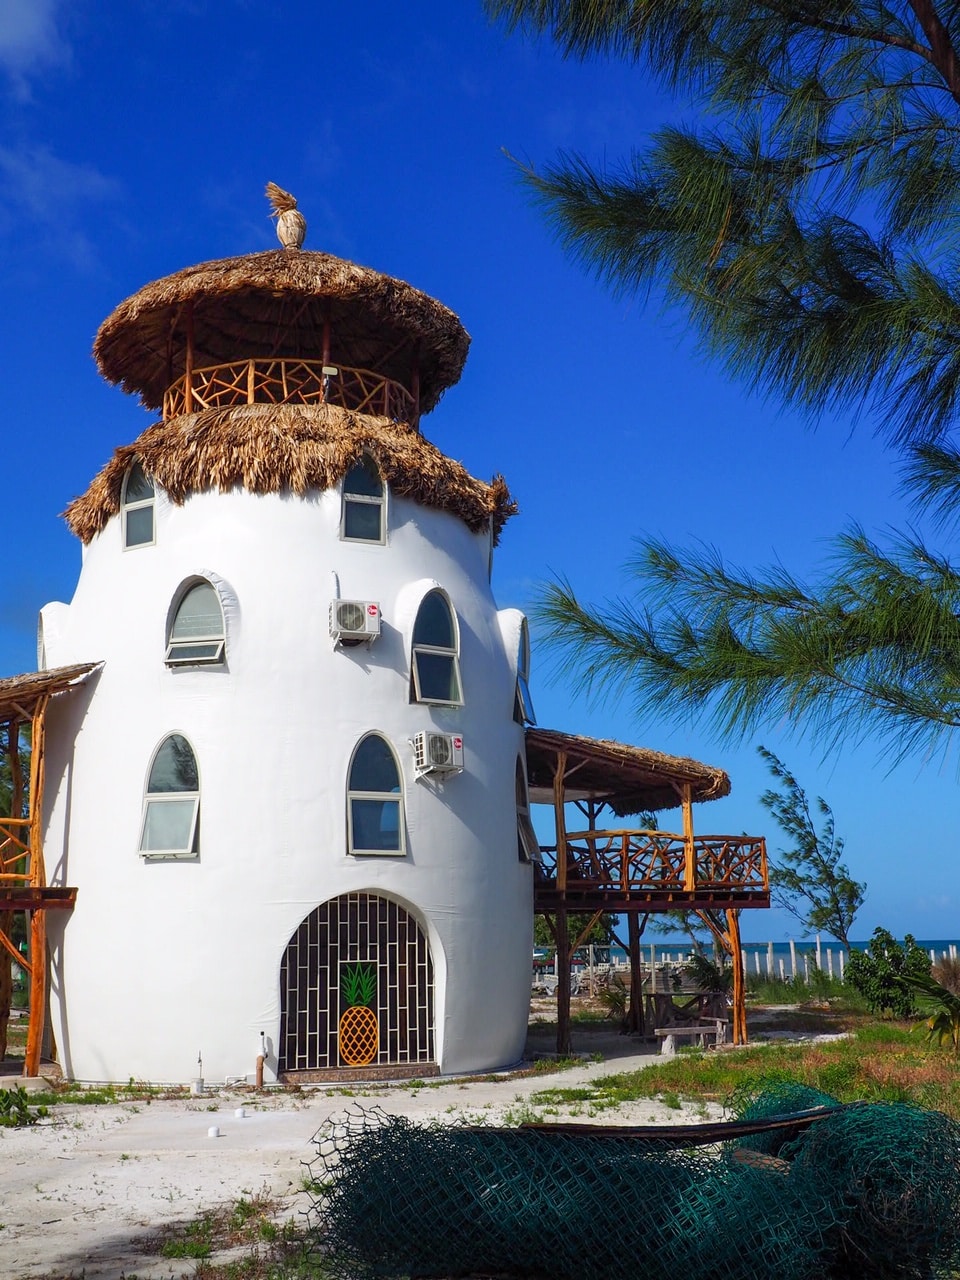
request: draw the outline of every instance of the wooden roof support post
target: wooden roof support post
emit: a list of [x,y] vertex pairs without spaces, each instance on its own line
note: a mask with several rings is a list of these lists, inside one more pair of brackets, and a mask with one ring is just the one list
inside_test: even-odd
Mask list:
[[553,789],[557,855],[557,889],[564,895],[567,882],[567,848],[565,814],[565,778],[567,759],[566,753],[561,751],[556,756]]
[[45,773],[45,714],[49,696],[43,696],[38,701],[32,717],[29,798],[30,886],[40,888],[46,887],[45,863],[42,842],[42,815]]
[[192,383],[194,363],[194,345],[195,341],[194,326],[193,304],[192,300],[187,302],[185,309],[186,315],[186,344],[184,378],[184,412],[190,414],[193,410],[193,392]]
[[411,392],[413,400],[413,425],[419,432],[420,406],[420,342],[418,339],[414,345],[411,372]]
[[[30,1010],[23,1075],[35,1078],[39,1073],[46,1009],[46,911],[41,907],[30,912],[29,948],[30,964]],[[37,702],[31,724],[31,761],[28,809],[30,860],[30,886],[37,888],[46,888],[45,865],[42,846],[42,812],[45,770],[45,712],[49,696],[43,696]]]
[[[13,940],[14,911],[0,912],[0,1001],[0,1061],[6,1055],[9,1018],[13,994],[13,978],[9,956],[19,959]],[[20,725],[16,712],[6,723],[6,741],[0,749],[6,757],[11,779],[11,816],[19,817],[22,811],[23,781],[19,750],[19,737]]]
[[694,833],[692,809],[692,788],[690,783],[683,783],[680,788],[682,808],[683,835],[684,841],[684,890],[690,894],[696,889],[696,863]]
[[[322,340],[322,356],[321,369],[330,368],[331,352],[331,324],[329,318],[323,321]],[[321,371],[321,402],[326,404],[328,387],[327,377]]]

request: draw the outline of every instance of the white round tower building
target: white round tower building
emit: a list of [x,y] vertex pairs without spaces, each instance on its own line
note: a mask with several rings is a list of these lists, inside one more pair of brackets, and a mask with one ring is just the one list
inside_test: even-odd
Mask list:
[[131,445],[122,447],[67,513],[85,551],[73,602],[48,605],[41,614],[41,667],[102,663],[85,687],[50,705],[47,728],[45,847],[52,875],[78,888],[75,910],[51,920],[51,1015],[64,1073],[82,1080],[230,1078],[251,1076],[261,1055],[266,1079],[476,1071],[519,1060],[527,1023],[532,923],[532,834],[527,816],[523,721],[529,716],[527,624],[516,610],[498,611],[488,582],[492,545],[513,507],[503,481],[479,483],[422,437],[419,419],[459,377],[470,341],[454,314],[406,284],[320,253],[292,248],[202,265],[149,285],[120,306],[99,330],[95,352],[103,374],[163,415]]

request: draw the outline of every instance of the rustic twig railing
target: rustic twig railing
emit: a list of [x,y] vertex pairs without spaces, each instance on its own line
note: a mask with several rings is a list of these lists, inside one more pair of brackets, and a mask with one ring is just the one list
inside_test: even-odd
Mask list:
[[324,374],[325,362],[296,358],[252,358],[233,363],[189,369],[168,388],[164,396],[163,417],[168,419],[184,413],[248,404],[331,404],[356,412],[382,416],[416,424],[418,413],[415,395],[400,383],[371,370],[338,366],[336,374]]
[[35,882],[32,876],[30,862],[30,834],[31,820],[27,818],[1,817],[0,822],[0,884],[28,887]]
[[681,834],[647,830],[593,830],[567,834],[564,843],[566,858],[558,859],[556,846],[542,846],[540,892],[565,894],[568,899],[600,895],[628,899],[635,896],[676,897],[678,901],[695,894],[742,895],[769,893],[765,840],[761,837],[714,835],[687,837]]

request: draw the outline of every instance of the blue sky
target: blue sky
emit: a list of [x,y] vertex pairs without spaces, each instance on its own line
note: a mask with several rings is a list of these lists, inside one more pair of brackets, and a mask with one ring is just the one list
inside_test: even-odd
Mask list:
[[[340,6],[236,0],[5,0],[0,9],[0,327],[5,371],[4,459],[7,544],[0,580],[0,674],[34,669],[36,611],[50,599],[70,600],[79,567],[79,546],[58,515],[120,444],[130,442],[152,419],[135,401],[101,381],[89,353],[96,328],[113,307],[142,284],[195,262],[270,248],[276,244],[262,187],[270,179],[295,193],[308,221],[307,244],[393,274],[438,297],[459,314],[474,341],[463,379],[424,422],[424,434],[482,478],[502,471],[522,508],[505,530],[493,577],[499,604],[528,608],[543,580],[560,572],[591,600],[618,594],[637,534],[718,545],[734,563],[755,566],[777,560],[804,576],[828,555],[827,539],[855,518],[876,534],[912,519],[897,491],[895,460],[863,425],[842,417],[811,425],[754,397],[701,356],[681,317],[649,302],[615,300],[562,255],[538,211],[529,205],[506,153],[540,165],[562,148],[613,161],[685,107],[666,101],[637,73],[614,63],[566,64],[549,47],[506,36],[486,23],[479,0],[425,0],[413,7],[366,0]],[[569,683],[550,681],[548,653],[534,651],[533,691],[540,724],[694,756],[729,770],[733,794],[695,812],[699,832],[766,832],[775,851],[778,838],[757,798],[768,778],[754,750],[759,740],[787,760],[811,794],[823,794],[833,807],[852,871],[870,886],[855,934],[865,937],[876,924],[923,938],[957,938],[957,756],[894,766],[870,742],[825,759],[816,742],[796,743],[785,728],[733,746],[718,741],[707,726],[676,722],[651,708],[586,703]],[[776,910],[744,916],[746,938],[781,941],[799,928]]]

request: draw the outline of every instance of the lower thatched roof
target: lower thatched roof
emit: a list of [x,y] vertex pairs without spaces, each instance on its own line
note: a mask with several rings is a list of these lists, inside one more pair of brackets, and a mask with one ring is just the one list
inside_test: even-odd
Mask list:
[[0,721],[28,719],[32,716],[41,698],[62,692],[72,686],[83,682],[99,664],[88,663],[50,669],[46,671],[27,673],[0,679]]
[[677,787],[690,784],[694,802],[723,798],[730,793],[730,779],[724,771],[689,758],[674,756],[609,740],[600,740],[530,726],[526,731],[526,753],[530,799],[535,802],[552,803],[554,779],[561,753],[566,757],[564,790],[567,801],[590,799],[606,803],[620,816],[677,807],[681,801]]
[[360,414],[331,405],[278,405],[252,404],[187,414],[153,424],[131,445],[119,447],[82,496],[71,502],[64,515],[74,534],[88,543],[119,510],[123,476],[135,458],[174,502],[180,504],[192,493],[241,487],[253,493],[324,491],[335,486],[365,453],[372,456],[393,493],[460,517],[473,532],[493,526],[495,538],[517,507],[500,475],[487,484],[472,477],[460,463],[450,459],[412,428],[389,419]]

